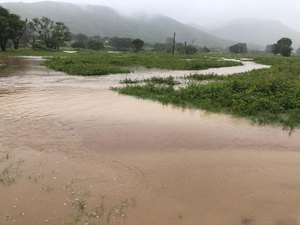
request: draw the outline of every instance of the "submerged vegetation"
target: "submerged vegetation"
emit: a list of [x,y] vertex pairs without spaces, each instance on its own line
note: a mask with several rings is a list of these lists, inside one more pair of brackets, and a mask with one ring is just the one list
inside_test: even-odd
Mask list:
[[7,65],[6,63],[1,61],[1,58],[0,61],[0,74],[9,74],[14,72],[15,70],[16,69],[12,67]]
[[125,79],[120,81],[121,84],[133,84],[144,83],[148,83],[162,85],[170,85],[172,86],[180,84],[180,82],[175,80],[175,78],[171,76],[165,78],[161,77],[153,77],[148,79],[140,80],[135,79],[135,80],[128,78]]
[[261,124],[280,124],[292,130],[300,125],[300,57],[287,58],[266,56],[261,56],[253,59],[257,62],[272,65],[271,69],[261,69],[241,74],[237,74],[219,79],[215,79],[215,75],[193,75],[188,78],[198,80],[213,79],[213,82],[205,83],[193,83],[181,88],[177,89],[171,86],[160,86],[150,83],[143,85],[128,85],[125,87],[116,89],[119,93],[162,102],[165,104],[172,104],[184,107],[204,109],[215,112],[221,112],[249,118],[255,122]]
[[215,80],[222,80],[227,78],[224,76],[222,76],[214,74],[192,74],[190,75],[185,77],[185,79],[190,80],[200,81]]
[[168,85],[173,86],[179,84],[180,84],[180,82],[175,80],[174,77],[170,76],[166,78],[158,77],[153,77],[149,79],[145,79],[144,82],[147,83],[155,84],[164,85]]

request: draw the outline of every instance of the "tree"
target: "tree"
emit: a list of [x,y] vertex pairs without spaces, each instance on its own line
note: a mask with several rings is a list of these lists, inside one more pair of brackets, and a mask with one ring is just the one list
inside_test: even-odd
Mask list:
[[6,51],[6,47],[9,36],[8,32],[9,26],[7,19],[9,15],[9,11],[6,9],[0,6],[0,46],[2,51]]
[[87,48],[92,50],[99,51],[99,50],[104,48],[104,46],[103,42],[98,40],[92,40],[94,39],[90,40],[87,42]]
[[84,34],[80,33],[78,34],[74,34],[73,36],[73,40],[81,41],[84,42],[82,41],[87,41],[88,40],[88,36]]
[[131,42],[131,43],[135,52],[138,52],[142,50],[144,45],[144,41],[140,39],[136,39]]
[[26,22],[21,20],[19,16],[15,14],[11,14],[8,10],[0,6],[0,46],[2,51],[6,50],[7,43],[10,38],[13,42],[16,49],[17,49],[19,45],[19,41],[23,34],[25,30],[26,24]]
[[84,42],[82,41],[76,41],[72,43],[71,46],[73,48],[78,48],[76,49],[82,48],[82,49],[86,48],[86,46]]
[[72,40],[71,39],[71,33],[68,28],[64,23],[60,22],[55,22],[50,19],[46,17],[41,18],[43,19],[34,18],[31,25],[32,26],[32,31],[37,34],[36,40],[37,39],[38,39],[42,41],[47,48],[55,49],[59,49],[62,44],[66,41]]
[[54,28],[53,26],[52,35],[52,44],[54,49],[58,49],[63,45],[65,41],[70,41],[71,39],[71,33],[69,29],[64,23],[60,22],[56,22]]
[[185,48],[185,54],[195,54],[198,50],[196,46],[192,45],[187,45]]
[[247,51],[247,47],[246,43],[239,43],[235,45],[229,47],[230,52],[236,54],[246,54],[248,50]]
[[272,52],[272,53],[276,55],[277,54],[281,54],[283,56],[287,57],[291,56],[291,55],[293,48],[291,47],[292,45],[292,40],[289,38],[281,38],[281,39],[277,41],[277,43],[273,45]]
[[9,29],[9,37],[13,42],[14,48],[16,49],[20,48],[19,47],[20,40],[24,33],[26,29],[27,18],[26,21],[22,21],[18,15],[14,14],[10,14],[8,17]]
[[126,51],[130,49],[131,47],[131,45],[132,39],[128,38],[122,38],[114,37],[116,38],[112,38],[110,41],[111,46],[114,47],[115,50]]
[[176,49],[177,53],[181,54],[185,54],[186,52],[186,44],[180,43],[176,43]]
[[22,41],[31,46],[35,43],[38,38],[38,34],[39,35],[35,26],[33,22],[31,21],[26,24],[26,29],[22,38]]
[[208,53],[212,51],[207,47],[206,46],[200,49],[201,54],[202,53]]
[[173,45],[174,39],[173,37],[167,37],[165,40],[165,51],[168,53],[172,53],[173,49]]
[[163,43],[155,43],[153,47],[153,50],[158,52],[162,52],[166,50],[166,45]]
[[300,55],[300,48],[298,48],[296,52],[297,55]]

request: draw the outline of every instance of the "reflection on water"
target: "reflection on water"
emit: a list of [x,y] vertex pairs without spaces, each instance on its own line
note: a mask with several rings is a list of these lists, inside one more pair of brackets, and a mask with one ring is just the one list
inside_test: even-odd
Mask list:
[[[100,204],[101,196],[106,196],[105,208],[120,211],[120,200],[135,198],[137,202],[137,207],[126,211],[125,219],[115,214],[110,224],[176,225],[201,224],[250,224],[278,224],[278,222],[299,221],[300,183],[298,175],[300,171],[300,134],[298,130],[290,137],[278,127],[265,127],[253,126],[249,121],[197,110],[179,108],[119,95],[108,88],[119,85],[119,81],[125,78],[142,79],[154,76],[185,76],[194,71],[182,71],[138,70],[135,74],[93,77],[69,76],[59,72],[51,71],[39,65],[42,59],[37,57],[25,58],[6,58],[8,64],[21,68],[15,74],[0,77],[0,175],[5,166],[24,160],[16,177],[16,183],[8,187],[0,186],[0,199],[7,204],[0,204],[0,224],[72,224],[78,214],[84,217],[83,224],[92,224],[85,215]],[[234,72],[239,72],[265,67],[251,62],[245,62],[245,66],[205,70],[204,73],[228,74]],[[85,214],[73,207],[79,200],[88,204]],[[70,184],[76,187],[75,191],[66,189]],[[107,220],[107,216],[99,223],[104,225]],[[9,156],[5,162],[7,152]]]

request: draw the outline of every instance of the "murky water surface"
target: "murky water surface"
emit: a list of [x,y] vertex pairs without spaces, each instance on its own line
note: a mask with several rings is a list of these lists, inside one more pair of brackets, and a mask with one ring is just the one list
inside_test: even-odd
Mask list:
[[[262,127],[253,125],[248,121],[196,110],[186,110],[179,108],[119,95],[108,88],[119,85],[119,80],[129,77],[133,79],[141,79],[153,76],[183,76],[194,72],[188,71],[139,71],[134,74],[97,77],[68,76],[62,73],[52,71],[40,66],[41,58],[14,58],[4,59],[5,63],[15,65],[18,70],[13,74],[0,76],[0,224],[38,225],[43,224],[136,224],[143,225],[210,224],[214,225],[255,224],[293,225],[300,223],[300,130],[295,131],[291,137],[279,127]],[[230,74],[265,67],[252,62],[245,62],[245,66],[207,70],[202,73]]]

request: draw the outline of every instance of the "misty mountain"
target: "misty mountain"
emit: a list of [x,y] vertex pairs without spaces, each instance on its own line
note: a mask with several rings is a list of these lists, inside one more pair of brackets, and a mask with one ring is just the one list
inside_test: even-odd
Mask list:
[[237,19],[239,20],[234,20],[222,25],[217,28],[212,30],[210,33],[217,36],[222,38],[240,42],[244,42],[262,46],[264,48],[266,45],[276,43],[280,38],[285,37],[290,37],[293,41],[293,46],[296,50],[300,45],[300,32],[297,31],[285,25],[278,21],[261,19]]
[[177,34],[177,42],[186,42],[189,44],[193,43],[198,45],[212,47],[226,47],[232,44],[233,42],[219,38],[200,30],[167,17],[161,16],[147,16],[143,15],[135,16],[126,16],[119,13],[113,9],[105,6],[91,5],[77,5],[69,3],[48,2],[26,3],[0,3],[0,5],[10,10],[10,12],[18,14],[23,18],[31,19],[35,17],[40,17],[45,16],[57,21],[65,22],[73,33],[83,33],[89,35],[99,35],[103,37],[121,37],[140,38],[147,42],[164,42],[167,37],[172,37],[175,31]]

